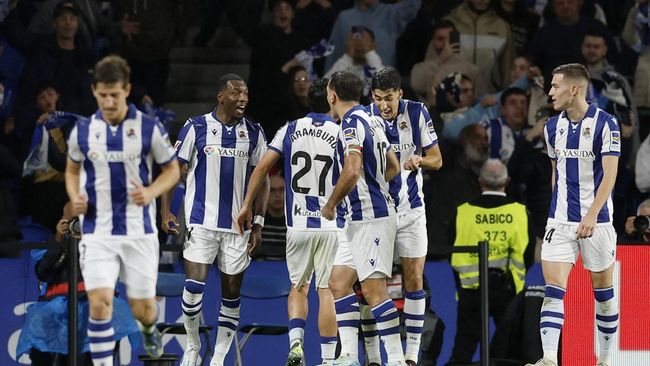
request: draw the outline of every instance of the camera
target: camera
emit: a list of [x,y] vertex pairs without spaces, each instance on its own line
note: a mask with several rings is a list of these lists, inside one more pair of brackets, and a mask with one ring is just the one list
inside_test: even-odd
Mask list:
[[646,233],[650,227],[650,216],[645,216],[641,215],[636,217],[633,222],[634,229],[637,233],[642,234]]
[[70,232],[73,237],[79,237],[81,234],[81,225],[80,221],[78,217],[75,217],[69,221],[69,228]]

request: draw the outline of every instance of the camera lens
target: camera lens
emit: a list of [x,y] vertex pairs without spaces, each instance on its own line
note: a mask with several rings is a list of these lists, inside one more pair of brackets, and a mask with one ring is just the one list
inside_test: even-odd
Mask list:
[[650,217],[648,216],[637,216],[634,220],[633,225],[636,232],[642,234],[646,232],[650,226]]
[[72,233],[77,235],[81,233],[81,231],[80,222],[78,218],[74,218],[74,219],[70,221],[69,228]]

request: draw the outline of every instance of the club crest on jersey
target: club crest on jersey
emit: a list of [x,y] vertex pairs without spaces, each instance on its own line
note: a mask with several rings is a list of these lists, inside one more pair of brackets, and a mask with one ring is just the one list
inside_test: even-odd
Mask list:
[[246,139],[247,137],[246,132],[242,130],[240,130],[239,133],[239,138],[242,139]]
[[582,135],[584,138],[589,139],[591,138],[591,132],[589,127],[585,127],[583,130]]
[[135,130],[132,128],[131,127],[128,131],[126,136],[129,138],[134,139],[136,138]]
[[408,126],[406,122],[407,121],[401,121],[399,126],[400,130],[404,130],[408,128]]
[[207,155],[205,156],[210,156],[214,154],[215,150],[212,146],[205,146],[204,149],[204,153]]
[[217,131],[217,129],[215,128],[210,131],[214,134],[212,135],[216,135]]

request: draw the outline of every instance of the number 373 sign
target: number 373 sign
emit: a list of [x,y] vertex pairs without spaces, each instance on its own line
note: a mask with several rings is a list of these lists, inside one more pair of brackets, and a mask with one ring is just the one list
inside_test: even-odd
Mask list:
[[[640,366],[650,364],[650,245],[618,245],[617,250],[617,258],[614,271],[614,291],[619,304],[619,326],[613,354],[613,365]],[[565,304],[566,319],[563,331],[562,357],[563,365],[571,366],[578,365],[595,365],[598,351],[597,331],[595,321],[595,302],[591,286],[589,272],[584,269],[580,260],[572,272],[569,280]]]

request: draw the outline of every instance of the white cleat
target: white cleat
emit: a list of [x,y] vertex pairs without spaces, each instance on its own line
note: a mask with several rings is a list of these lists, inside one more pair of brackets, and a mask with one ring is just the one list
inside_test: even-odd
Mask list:
[[197,366],[197,361],[201,347],[200,345],[189,344],[186,348],[183,355],[180,365],[181,366]]
[[557,363],[545,358],[543,358],[539,360],[534,364],[528,364],[525,366],[558,366]]

